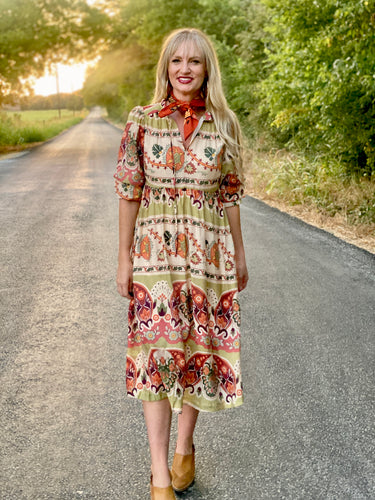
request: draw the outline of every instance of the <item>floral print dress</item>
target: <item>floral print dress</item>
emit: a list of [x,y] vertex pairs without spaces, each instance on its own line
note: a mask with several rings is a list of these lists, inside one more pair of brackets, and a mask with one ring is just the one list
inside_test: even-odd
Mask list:
[[184,402],[202,411],[215,411],[242,405],[242,389],[240,365],[240,315],[233,243],[225,208],[239,203],[243,192],[243,187],[234,172],[233,165],[223,161],[224,144],[218,134],[211,114],[207,112],[202,117],[187,149],[183,146],[181,135],[175,121],[169,117],[159,118],[158,113],[166,102],[149,106],[134,108],[130,113],[121,142],[115,176],[116,191],[121,198],[140,201],[132,251],[133,267],[134,298],[130,301],[128,316],[128,345],[126,367],[126,385],[129,396],[149,401],[169,398],[172,409],[180,412]]

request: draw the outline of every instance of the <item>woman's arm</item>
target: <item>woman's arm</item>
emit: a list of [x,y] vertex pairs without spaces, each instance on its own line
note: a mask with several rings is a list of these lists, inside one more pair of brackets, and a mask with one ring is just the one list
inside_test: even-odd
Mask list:
[[118,256],[117,285],[118,293],[122,296],[131,299],[133,295],[133,263],[130,254],[133,242],[134,234],[134,229],[140,203],[139,201],[132,201],[124,199],[119,199],[119,252]]
[[246,286],[248,281],[248,274],[246,262],[245,252],[243,243],[240,219],[240,207],[237,205],[231,206],[225,208],[228,218],[229,222],[234,245],[236,266],[237,271],[238,289],[239,291],[243,290]]

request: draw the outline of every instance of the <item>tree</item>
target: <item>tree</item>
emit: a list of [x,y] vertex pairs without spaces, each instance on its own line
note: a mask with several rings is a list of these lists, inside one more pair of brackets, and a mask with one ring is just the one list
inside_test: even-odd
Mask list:
[[327,154],[341,158],[347,164],[349,172],[369,174],[375,170],[375,71],[375,15],[373,2],[365,0],[314,0],[286,0],[282,3],[275,0],[263,0],[270,13],[269,32],[273,39],[269,57],[272,68],[269,75],[262,84],[262,93],[267,107],[273,119],[273,125],[288,134],[289,144],[295,147],[308,149],[313,153]]
[[6,93],[22,88],[22,79],[26,78],[32,74],[37,75],[42,73],[47,65],[57,61],[75,59],[83,59],[93,55],[93,47],[100,45],[103,40],[104,26],[107,20],[107,16],[96,8],[88,6],[84,0],[35,0],[31,2],[27,0],[1,0],[0,21],[0,104]]
[[270,36],[265,30],[268,20],[268,13],[264,5],[255,0],[241,0],[241,21],[237,22],[233,31],[235,41],[231,40],[227,52],[227,56],[222,63],[227,98],[231,107],[238,115],[248,138],[255,141],[266,133],[266,115],[260,108],[260,98],[258,90],[259,83],[268,75],[269,69],[266,63],[267,59],[266,50],[270,42]]
[[132,109],[135,105],[148,102],[151,96],[153,85],[153,76],[152,67],[148,62],[149,57],[142,47],[134,44],[124,48],[120,48],[110,51],[103,55],[100,61],[95,68],[91,70],[85,82],[83,92],[85,102],[86,106],[100,105],[106,108],[109,115],[115,118],[122,118],[124,111]]

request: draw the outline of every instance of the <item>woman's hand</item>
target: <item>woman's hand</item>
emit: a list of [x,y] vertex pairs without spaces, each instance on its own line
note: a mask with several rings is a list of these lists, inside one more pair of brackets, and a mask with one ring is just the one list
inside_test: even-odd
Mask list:
[[117,291],[121,296],[129,299],[133,299],[133,264],[130,258],[128,259],[122,259],[118,266],[116,284],[117,282]]
[[238,290],[239,292],[243,290],[247,285],[249,277],[245,258],[243,257],[244,258],[236,259],[236,268],[237,274]]

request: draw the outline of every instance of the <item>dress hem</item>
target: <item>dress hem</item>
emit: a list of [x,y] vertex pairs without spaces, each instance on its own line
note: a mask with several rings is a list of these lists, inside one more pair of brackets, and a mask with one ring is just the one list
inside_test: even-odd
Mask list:
[[[222,405],[218,404],[215,408],[213,406],[211,409],[207,408],[203,408],[193,402],[186,399],[186,395],[182,400],[182,406],[186,404],[192,407],[201,412],[210,413],[215,413],[219,411],[233,409],[244,405],[243,396],[237,398],[235,403],[230,404],[226,405]],[[169,399],[172,411],[178,414],[182,412],[182,407],[173,406],[173,403],[169,397],[165,393],[162,397],[155,395],[151,395],[152,397],[149,397],[150,395],[142,394],[137,395],[139,396],[132,396],[131,394],[127,394],[130,399],[143,401],[150,402],[155,402],[164,400]]]

